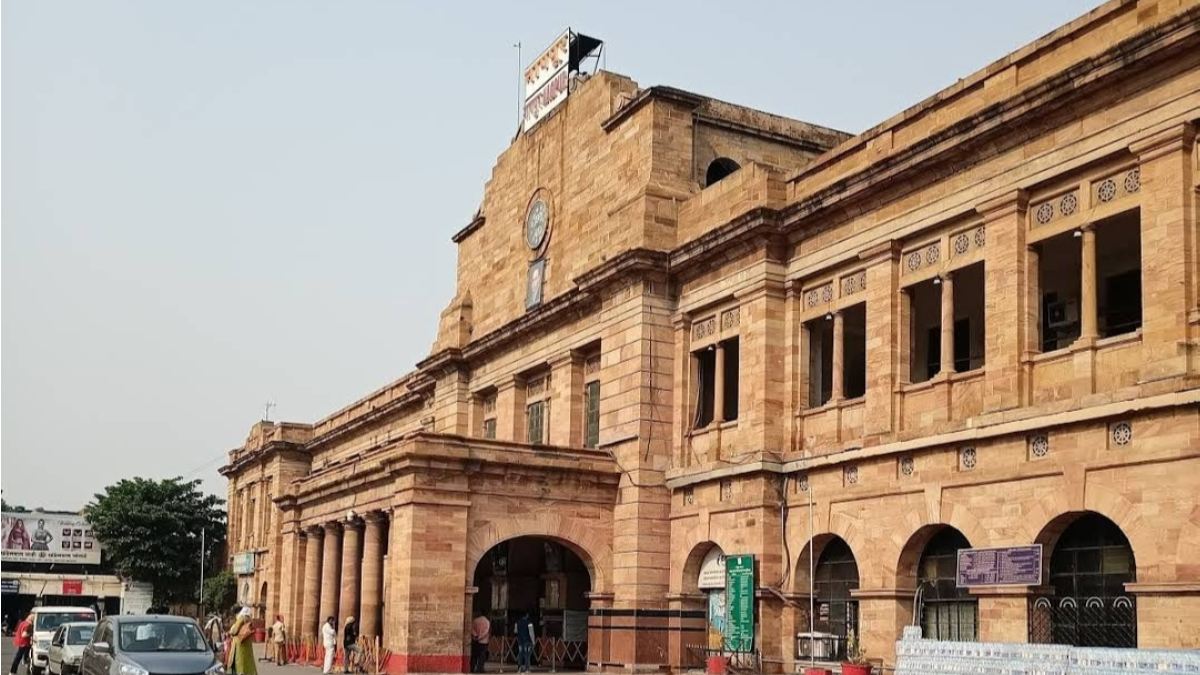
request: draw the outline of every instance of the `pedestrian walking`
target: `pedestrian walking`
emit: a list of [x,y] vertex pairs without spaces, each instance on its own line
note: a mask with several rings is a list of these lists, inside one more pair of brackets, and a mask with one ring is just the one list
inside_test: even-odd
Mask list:
[[31,613],[17,625],[14,634],[14,645],[16,649],[9,671],[10,675],[16,675],[19,667],[22,662],[27,663],[32,643],[33,631],[33,623],[34,617]]
[[210,615],[205,624],[205,633],[211,645],[219,660],[223,661],[225,652],[224,647],[224,630],[222,621],[219,615],[214,613]]
[[534,628],[528,612],[525,612],[516,624],[515,629],[518,647],[518,672],[530,672],[531,663],[534,641]]
[[323,673],[327,674],[331,673],[337,644],[337,636],[336,621],[333,616],[328,616],[321,630],[322,634],[322,642],[324,649]]
[[253,644],[252,610],[247,606],[240,610],[234,623],[230,629],[231,643],[227,660],[227,670],[234,675],[257,675],[257,667],[254,659]]
[[484,615],[480,614],[473,619],[471,635],[471,673],[481,673],[485,671],[491,627],[490,622]]
[[272,633],[271,638],[274,651],[275,663],[281,666],[285,664],[287,660],[286,649],[286,629],[282,615],[276,615],[276,619],[271,628]]
[[346,620],[343,632],[343,646],[344,650],[343,663],[343,673],[350,673],[357,670],[358,642],[359,631],[354,616],[349,616]]

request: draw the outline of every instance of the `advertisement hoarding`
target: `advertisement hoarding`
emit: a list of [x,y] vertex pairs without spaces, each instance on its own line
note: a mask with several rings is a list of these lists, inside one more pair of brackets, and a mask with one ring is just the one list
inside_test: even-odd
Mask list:
[[524,93],[523,128],[528,130],[544,117],[567,97],[569,81],[570,32],[566,30],[524,70]]
[[64,563],[98,565],[101,559],[101,547],[94,537],[92,529],[82,515],[35,512],[3,512],[2,517],[3,547],[0,556],[3,562]]

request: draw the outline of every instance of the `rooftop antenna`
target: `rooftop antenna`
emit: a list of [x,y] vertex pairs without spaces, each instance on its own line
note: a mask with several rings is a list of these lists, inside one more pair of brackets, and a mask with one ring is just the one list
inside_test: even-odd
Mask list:
[[264,405],[264,421],[270,421],[270,413],[272,408],[276,407],[276,403],[272,401],[268,400]]
[[519,41],[512,45],[516,49],[517,55],[517,112],[518,132],[523,120],[523,103],[522,50],[522,43]]

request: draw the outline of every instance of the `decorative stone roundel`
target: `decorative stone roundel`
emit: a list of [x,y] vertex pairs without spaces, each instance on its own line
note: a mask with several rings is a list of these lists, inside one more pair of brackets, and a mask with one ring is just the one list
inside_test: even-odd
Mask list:
[[844,478],[846,484],[856,484],[858,481],[858,470],[857,466],[849,466],[844,468]]
[[936,263],[940,257],[940,253],[939,249],[937,245],[933,245],[928,248],[926,255],[926,261],[930,264]]
[[976,467],[977,457],[976,449],[972,447],[965,447],[960,452],[960,464],[963,470],[970,470]]
[[914,471],[914,459],[910,456],[900,457],[899,464],[900,473],[905,476],[911,476]]
[[970,239],[966,233],[960,233],[955,237],[954,244],[954,249],[956,254],[960,255],[965,253],[969,247],[970,243]]
[[1111,429],[1111,435],[1113,444],[1119,446],[1124,446],[1129,444],[1132,439],[1132,428],[1130,423],[1122,421],[1113,425]]
[[1030,441],[1030,448],[1031,454],[1035,457],[1044,457],[1048,454],[1049,448],[1048,436],[1045,434],[1039,434],[1032,437]]
[[1101,202],[1110,202],[1116,195],[1116,183],[1111,178],[1103,180],[1098,189],[1098,197]]
[[922,255],[918,252],[912,252],[907,259],[907,265],[909,270],[915,270],[919,268],[922,262]]
[[827,284],[822,290],[822,299],[827,303],[832,300],[833,293],[831,284]]
[[1040,205],[1035,212],[1035,218],[1039,224],[1047,224],[1053,217],[1054,210],[1052,204],[1047,202]]
[[1060,210],[1063,215],[1066,216],[1072,215],[1076,210],[1078,206],[1078,197],[1073,193],[1068,193],[1060,200]]
[[1140,188],[1140,168],[1134,168],[1127,173],[1124,180],[1124,186],[1127,193],[1136,193]]
[[981,225],[975,230],[974,240],[977,247],[983,247],[986,242],[986,233],[985,226]]
[[803,474],[798,478],[797,483],[797,487],[800,492],[808,492],[809,486],[809,480],[807,474]]

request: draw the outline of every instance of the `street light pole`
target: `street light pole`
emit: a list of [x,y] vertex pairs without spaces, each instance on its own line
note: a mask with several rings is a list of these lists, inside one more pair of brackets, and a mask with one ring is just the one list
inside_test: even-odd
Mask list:
[[205,562],[205,550],[206,546],[205,539],[205,530],[202,526],[201,532],[200,561],[200,577],[198,603],[201,617],[204,612],[204,600],[203,596],[204,588]]

